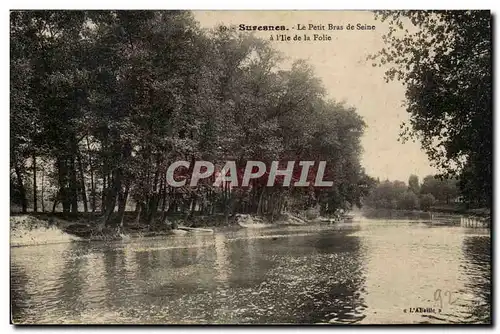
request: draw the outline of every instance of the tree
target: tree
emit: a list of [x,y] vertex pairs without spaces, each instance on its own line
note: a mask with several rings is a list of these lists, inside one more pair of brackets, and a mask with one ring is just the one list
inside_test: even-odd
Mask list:
[[366,201],[367,205],[375,208],[396,209],[404,209],[408,207],[414,207],[410,202],[414,199],[409,197],[408,192],[408,187],[404,182],[400,181],[392,181],[386,180],[376,185],[376,186],[370,194]]
[[429,211],[429,210],[435,203],[435,199],[433,195],[429,193],[427,193],[420,196],[420,208],[425,211]]
[[406,107],[410,115],[410,123],[402,125],[402,139],[418,138],[430,158],[442,171],[443,175],[460,177],[461,193],[474,205],[491,207],[492,185],[492,164],[491,55],[491,13],[487,11],[463,11],[376,11],[376,18],[389,23],[389,31],[384,37],[386,47],[371,58],[378,61],[374,66],[389,65],[386,75],[386,80],[400,80],[406,85]]
[[410,175],[408,182],[409,188],[409,190],[413,192],[415,194],[419,194],[420,190],[420,186],[418,176],[414,175]]
[[418,208],[419,206],[418,198],[416,194],[412,191],[408,190],[403,193],[402,193],[400,198],[398,202],[398,208],[400,209],[409,210],[413,210]]
[[455,199],[458,195],[457,181],[454,179],[449,179],[441,178],[438,176],[429,175],[424,178],[420,191],[421,194],[432,194],[435,199],[439,202],[443,204],[449,204],[451,200]]

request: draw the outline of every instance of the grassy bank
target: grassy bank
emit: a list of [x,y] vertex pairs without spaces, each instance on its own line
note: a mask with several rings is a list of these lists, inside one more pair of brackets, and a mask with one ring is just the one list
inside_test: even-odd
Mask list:
[[113,227],[102,227],[100,223],[102,220],[99,214],[85,214],[71,215],[59,213],[53,214],[45,213],[11,214],[10,221],[10,240],[11,246],[20,246],[49,244],[76,241],[108,241],[135,238],[186,234],[186,231],[174,229],[179,225],[190,227],[215,227],[228,226],[224,216],[216,215],[209,217],[199,217],[195,220],[188,220],[179,215],[172,215],[167,218],[167,223],[161,224],[157,220],[151,226],[141,223],[137,224],[134,219],[136,215],[132,212],[126,212],[124,219],[124,223],[121,228]]
[[80,238],[64,231],[64,227],[67,223],[56,219],[46,219],[30,215],[18,215],[10,217],[10,246],[21,246],[46,244],[61,243],[82,240]]
[[[248,223],[295,225],[300,224],[301,219],[288,215],[284,215],[277,217],[256,217],[248,215],[238,215],[227,217],[222,214],[218,214],[207,216],[195,216],[189,218],[182,214],[172,214],[167,216],[166,220],[157,219],[150,225],[141,222],[137,223],[135,219],[137,215],[133,212],[125,212],[123,227],[103,227],[101,223],[102,219],[100,214],[85,214],[71,215],[59,213],[52,214],[46,213],[11,214],[10,221],[11,230],[10,237],[11,246],[24,246],[76,241],[107,241],[126,240],[134,238],[152,237],[174,235],[184,235],[190,233],[203,233],[211,231],[196,228],[203,228],[218,229],[222,228],[239,227],[239,222]],[[194,228],[187,232],[184,228]],[[177,228],[182,225],[182,229]]]

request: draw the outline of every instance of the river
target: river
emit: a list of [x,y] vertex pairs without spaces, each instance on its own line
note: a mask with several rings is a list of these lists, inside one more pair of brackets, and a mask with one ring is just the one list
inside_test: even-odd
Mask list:
[[281,227],[219,231],[211,235],[199,234],[111,243],[85,242],[11,248],[11,312],[14,323],[43,323],[52,324],[69,323],[188,324],[251,323],[413,324],[418,323],[490,323],[491,282],[490,237],[489,230],[427,225],[422,223],[398,221],[363,220],[358,222],[327,227]]

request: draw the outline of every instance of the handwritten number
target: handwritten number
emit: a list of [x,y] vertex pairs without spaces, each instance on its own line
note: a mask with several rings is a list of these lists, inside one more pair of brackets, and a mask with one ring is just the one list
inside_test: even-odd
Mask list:
[[454,300],[452,300],[452,292],[448,291],[447,290],[444,294],[446,297],[447,293],[449,297],[448,300],[450,305],[452,305],[458,300],[457,298]]
[[[438,302],[440,306],[441,310],[443,307],[443,302],[442,291],[441,289],[437,289],[434,293],[434,301]],[[444,297],[448,297],[448,304],[451,305],[455,304],[458,300],[458,298],[453,299],[452,292],[448,290],[447,290],[443,293]]]
[[444,307],[443,306],[443,303],[441,295],[441,289],[437,289],[434,293],[434,300],[439,302],[440,304],[440,308]]

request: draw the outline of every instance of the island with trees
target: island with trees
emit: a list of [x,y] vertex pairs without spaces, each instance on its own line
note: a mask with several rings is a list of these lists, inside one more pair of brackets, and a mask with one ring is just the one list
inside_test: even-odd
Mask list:
[[[201,30],[189,11],[17,11],[11,13],[11,193],[12,211],[35,214],[42,219],[53,216],[61,220],[76,220],[92,227],[92,233],[121,232],[129,226],[150,231],[164,229],[173,219],[180,218],[184,224],[208,224],[212,216],[226,223],[237,213],[253,214],[275,220],[287,208],[302,210],[317,208],[326,215],[358,205],[369,189],[370,180],[360,165],[360,140],[365,124],[354,108],[326,98],[325,88],[306,62],[298,61],[288,70],[279,69],[281,57],[268,43],[249,34],[225,29]],[[193,161],[204,160],[219,164],[232,159],[240,167],[250,160],[269,162],[276,161],[322,160],[328,162],[325,176],[335,182],[331,188],[267,187],[264,182],[252,182],[251,187],[230,187],[227,183],[215,188],[209,178],[195,187],[173,188],[166,183],[166,168],[177,160]]]

